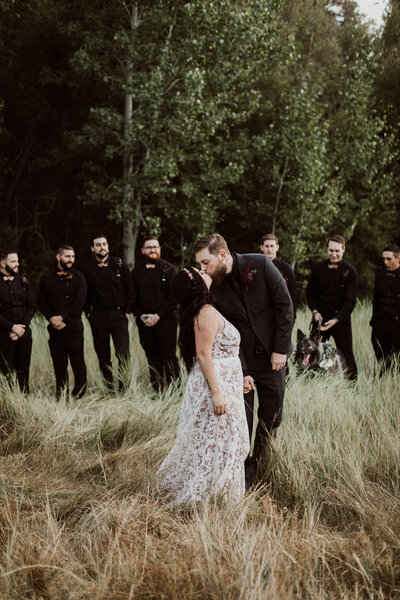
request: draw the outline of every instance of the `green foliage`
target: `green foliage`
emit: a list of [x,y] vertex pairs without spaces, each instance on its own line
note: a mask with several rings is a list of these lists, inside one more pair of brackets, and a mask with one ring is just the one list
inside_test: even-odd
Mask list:
[[[273,228],[280,237],[283,256],[294,264],[301,278],[307,275],[310,260],[319,259],[329,232],[343,233],[358,268],[367,265],[365,294],[378,250],[396,237],[398,158],[398,35],[399,9],[393,1],[381,37],[373,35],[361,21],[354,2],[336,2],[336,13],[327,0],[239,0],[145,1],[111,0],[71,1],[0,2],[2,45],[0,77],[2,171],[1,186],[3,212],[0,216],[1,233],[25,253],[33,244],[44,258],[39,266],[29,261],[37,273],[46,266],[48,252],[62,241],[73,243],[79,256],[86,252],[92,230],[106,230],[118,254],[121,228],[130,230],[132,250],[138,234],[156,230],[169,257],[178,263],[190,260],[193,243],[200,235],[218,229],[236,251],[255,250],[260,236]],[[368,248],[370,235],[377,237],[372,256]]]

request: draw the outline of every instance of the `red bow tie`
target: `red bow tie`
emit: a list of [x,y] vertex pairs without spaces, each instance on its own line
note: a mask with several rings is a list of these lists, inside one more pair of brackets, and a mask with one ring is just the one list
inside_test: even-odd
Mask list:
[[4,281],[8,281],[8,280],[12,281],[14,280],[14,276],[7,276],[3,275],[3,279]]
[[328,268],[331,269],[338,269],[339,267],[339,265],[338,264],[334,264],[330,263],[329,265],[328,263]]
[[100,267],[108,267],[108,262],[99,262],[97,266]]
[[62,271],[58,271],[57,274],[59,276],[66,276],[69,274],[65,271],[61,270]]
[[396,277],[396,273],[388,272],[387,271],[386,276],[391,277]]

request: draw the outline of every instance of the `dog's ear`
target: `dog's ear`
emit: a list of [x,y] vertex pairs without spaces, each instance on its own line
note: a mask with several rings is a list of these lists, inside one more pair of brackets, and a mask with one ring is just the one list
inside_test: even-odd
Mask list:
[[310,339],[316,343],[317,343],[320,341],[321,337],[320,327],[313,329],[310,335]]
[[298,342],[305,338],[306,337],[304,333],[299,329],[297,329],[297,342]]

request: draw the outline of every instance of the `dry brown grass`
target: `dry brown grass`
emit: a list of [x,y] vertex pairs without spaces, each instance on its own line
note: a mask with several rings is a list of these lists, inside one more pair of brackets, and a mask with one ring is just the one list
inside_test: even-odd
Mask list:
[[[134,361],[134,373],[130,389],[124,396],[107,397],[97,388],[81,402],[55,402],[52,393],[52,375],[41,323],[37,327],[33,393],[27,399],[3,382],[0,391],[0,599],[103,600],[126,600],[135,598],[180,599],[322,600],[393,599],[400,598],[400,446],[399,442],[400,386],[398,374],[373,381],[373,360],[367,337],[368,306],[358,306],[356,322],[358,341],[357,354],[362,374],[355,388],[332,378],[293,379],[288,388],[284,421],[276,442],[271,479],[233,506],[220,499],[204,506],[171,509],[162,504],[155,490],[154,473],[173,442],[183,388],[171,388],[162,399],[152,396],[145,377],[143,355]],[[94,384],[98,373],[92,353],[89,358],[90,380]]]

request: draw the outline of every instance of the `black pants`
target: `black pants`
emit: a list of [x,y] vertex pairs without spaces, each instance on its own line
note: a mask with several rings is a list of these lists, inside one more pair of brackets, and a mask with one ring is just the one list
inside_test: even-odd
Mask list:
[[[322,341],[326,341],[332,336],[335,342],[337,348],[341,353],[345,362],[345,375],[351,380],[356,380],[358,373],[352,346],[352,334],[351,323],[341,323],[339,322],[330,329],[325,332],[322,332]],[[329,319],[324,317],[323,321],[325,322]]]
[[[110,338],[112,338],[119,365],[120,370],[124,367],[129,359],[129,344],[128,321],[125,314],[122,310],[114,309],[96,310],[92,312],[89,320],[92,332],[95,351],[97,355],[101,372],[109,388],[113,388],[113,377],[111,367],[111,355]],[[120,378],[119,385],[120,389],[124,386]]]
[[25,333],[16,341],[12,341],[9,336],[9,332],[3,329],[0,330],[0,369],[2,373],[6,375],[15,370],[17,376],[17,380],[22,391],[29,393],[29,370],[31,357],[32,343],[32,337],[30,328],[26,326]]
[[[253,458],[258,459],[263,449],[268,444],[273,431],[280,425],[282,418],[282,412],[285,389],[285,378],[286,368],[279,371],[272,370],[271,357],[264,351],[253,355],[252,359],[248,363],[248,367],[256,385],[259,405],[257,415],[259,420],[256,431],[253,453]],[[244,396],[245,401],[246,415],[249,431],[250,441],[253,433],[254,409],[254,390]]]
[[375,319],[373,324],[372,333],[372,343],[376,358],[380,362],[381,372],[383,372],[391,367],[396,356],[400,360],[400,321],[380,320]]
[[167,328],[160,330],[156,326],[152,327],[145,327],[137,318],[140,342],[146,354],[150,372],[150,380],[154,389],[158,391],[163,383],[165,373],[167,385],[174,379],[178,378],[179,374],[179,367],[176,355],[176,344],[177,326],[175,321]]
[[70,361],[75,380],[72,394],[77,397],[83,396],[86,390],[86,368],[84,360],[84,349],[83,326],[81,319],[71,319],[67,324],[65,328],[58,330],[49,325],[48,327],[49,335],[49,346],[53,364],[56,380],[56,392],[57,398],[68,383],[68,358]]

